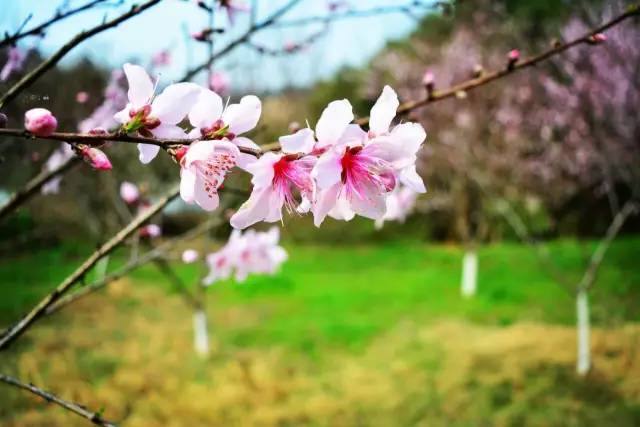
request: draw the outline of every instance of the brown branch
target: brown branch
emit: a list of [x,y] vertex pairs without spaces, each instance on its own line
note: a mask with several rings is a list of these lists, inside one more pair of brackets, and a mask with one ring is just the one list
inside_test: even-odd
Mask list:
[[145,223],[154,215],[159,212],[172,200],[179,194],[179,186],[174,186],[161,198],[152,206],[144,211],[124,228],[117,233],[108,241],[90,255],[84,263],[79,267],[61,283],[49,294],[42,299],[39,303],[26,314],[14,325],[10,327],[0,339],[0,350],[6,349],[12,342],[20,336],[36,321],[44,314],[47,309],[65,294],[79,281],[85,276],[88,272],[100,259],[113,251],[126,239]]
[[63,399],[58,397],[52,393],[44,390],[31,384],[26,384],[15,378],[7,375],[0,374],[0,381],[15,387],[29,392],[44,399],[48,403],[54,403],[59,406],[84,418],[96,425],[104,427],[117,427],[116,425],[102,418],[102,414],[99,412],[92,412],[82,405],[69,401]]
[[93,36],[108,29],[116,27],[121,23],[139,14],[149,8],[159,3],[162,0],[150,0],[140,5],[133,5],[129,11],[110,21],[105,22],[87,31],[82,31],[65,44],[59,50],[33,70],[27,74],[4,94],[0,99],[0,108],[12,100],[33,83],[47,71],[53,67],[70,51],[76,46]]
[[[398,109],[398,114],[405,114],[423,106],[445,99],[450,98],[477,88],[526,68],[534,66],[548,59],[579,45],[592,43],[591,38],[594,34],[601,33],[629,18],[640,15],[640,5],[636,4],[628,7],[626,11],[580,37],[568,42],[559,44],[537,55],[525,59],[503,69],[483,74],[482,76],[471,79],[440,91],[434,91],[421,100],[407,102],[400,105]],[[369,117],[357,121],[358,124],[363,125],[369,124]]]
[[0,208],[0,221],[35,194],[48,182],[54,178],[65,173],[70,170],[76,165],[80,163],[80,159],[77,157],[72,157],[63,164],[52,170],[44,170],[32,179],[22,188],[12,195],[8,201]]
[[[88,285],[71,294],[68,294],[49,307],[45,312],[46,316],[53,313],[73,302],[85,296],[101,289],[113,282],[123,277],[142,266],[155,261],[160,260],[164,261],[163,257],[175,246],[179,243],[193,239],[203,234],[222,223],[221,219],[217,218],[212,218],[180,236],[165,242],[142,255],[136,259],[129,262],[121,268],[105,277],[101,280]],[[197,301],[189,294],[188,304],[196,307]]]
[[246,32],[234,40],[230,42],[218,52],[208,58],[208,60],[188,71],[181,80],[186,81],[190,80],[202,71],[208,69],[216,60],[225,55],[243,43],[250,40],[250,37],[255,33],[274,24],[278,19],[301,1],[302,0],[291,0],[263,21],[259,23],[251,25]]
[[622,208],[614,218],[608,228],[604,237],[601,241],[591,257],[589,264],[580,282],[577,287],[577,292],[588,291],[594,284],[600,267],[611,244],[618,234],[627,219],[632,215],[637,213],[638,209],[638,204],[631,199],[624,204]]
[[[37,26],[25,31],[18,30],[17,32],[12,35],[6,35],[4,39],[0,41],[0,48],[11,45],[15,45],[16,42],[23,38],[30,36],[41,36],[44,34],[44,30],[56,23],[74,15],[82,12],[107,1],[108,0],[95,0],[73,9],[71,9],[65,12],[58,11],[48,20]],[[115,4],[117,5],[121,4],[122,0]]]
[[[106,142],[142,143],[159,146],[166,150],[178,145],[189,145],[197,141],[196,140],[182,139],[158,139],[118,133],[99,135],[57,132],[45,137],[38,137],[22,129],[0,129],[0,136],[10,136],[32,140],[41,139],[60,141],[71,143],[81,143],[93,146],[102,146]],[[242,147],[237,147],[241,152],[259,157],[263,151]]]

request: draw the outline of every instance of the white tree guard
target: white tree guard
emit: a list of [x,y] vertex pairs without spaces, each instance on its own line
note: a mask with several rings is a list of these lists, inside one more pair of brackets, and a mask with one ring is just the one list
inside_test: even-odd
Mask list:
[[465,253],[463,260],[463,265],[461,289],[462,297],[469,298],[476,294],[477,282],[478,260],[476,251],[469,251]]
[[209,354],[209,342],[207,322],[207,318],[206,314],[203,310],[199,310],[194,313],[193,319],[194,327],[194,349],[198,355],[205,356]]
[[589,371],[591,366],[590,351],[590,327],[588,295],[587,290],[580,290],[577,294],[576,304],[577,316],[577,361],[576,370],[578,375],[585,376]]

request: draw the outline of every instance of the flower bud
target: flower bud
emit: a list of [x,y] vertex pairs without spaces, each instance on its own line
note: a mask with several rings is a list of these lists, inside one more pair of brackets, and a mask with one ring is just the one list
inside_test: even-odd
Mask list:
[[182,254],[182,261],[185,263],[189,264],[195,262],[199,258],[199,254],[196,250],[192,249],[186,249]]
[[89,99],[89,94],[85,91],[78,91],[76,95],[76,102],[82,104],[86,103]]
[[80,152],[84,160],[91,165],[94,169],[101,170],[112,170],[112,165],[106,154],[102,151],[94,147],[84,146]]
[[589,35],[588,42],[591,44],[597,44],[605,42],[607,40],[607,36],[605,34],[601,33],[597,33],[590,36]]
[[482,65],[480,64],[475,64],[473,68],[473,76],[474,78],[478,78],[481,77],[484,72],[484,69]]
[[33,134],[37,136],[46,137],[52,134],[57,129],[57,120],[48,109],[41,108],[35,108],[25,112],[25,129]]
[[8,118],[4,113],[0,113],[0,128],[6,128],[8,122]]
[[121,183],[120,190],[120,194],[121,198],[126,202],[124,203],[131,204],[136,203],[139,199],[139,191],[136,185],[130,182],[125,181]]
[[508,54],[508,69],[513,69],[516,63],[519,61],[520,57],[520,51],[517,49],[512,49]]
[[429,70],[427,70],[423,76],[422,82],[425,87],[427,91],[428,96],[431,97],[435,87],[435,78],[434,73]]

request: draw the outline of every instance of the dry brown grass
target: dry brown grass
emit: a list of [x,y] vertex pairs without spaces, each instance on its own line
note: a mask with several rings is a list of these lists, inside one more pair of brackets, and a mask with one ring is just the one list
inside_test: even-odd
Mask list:
[[[215,328],[232,328],[239,323],[259,327],[259,319],[241,307],[213,313],[214,352],[208,360],[199,360],[192,351],[190,313],[178,297],[167,297],[163,292],[122,282],[108,289],[107,297],[97,296],[78,304],[72,311],[45,323],[31,332],[32,348],[11,360],[0,359],[1,364],[11,364],[19,377],[51,389],[63,397],[84,403],[93,408],[106,407],[105,416],[131,427],[208,426],[280,426],[297,425],[366,426],[419,425],[601,425],[602,419],[617,420],[616,425],[633,425],[640,415],[640,357],[639,348],[640,326],[628,325],[617,329],[593,331],[595,369],[588,379],[577,379],[573,374],[575,339],[573,328],[519,323],[508,327],[487,327],[454,320],[421,325],[408,321],[394,325],[358,353],[326,349],[320,359],[279,346],[238,348],[215,340]],[[0,425],[13,426],[86,426],[84,421],[35,399],[4,389],[0,390]]]

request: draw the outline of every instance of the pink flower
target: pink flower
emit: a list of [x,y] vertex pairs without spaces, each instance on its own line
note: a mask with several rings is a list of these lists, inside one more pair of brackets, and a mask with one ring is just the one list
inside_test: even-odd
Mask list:
[[182,261],[187,264],[189,264],[193,263],[198,260],[199,256],[199,254],[196,250],[192,249],[186,249],[182,254]]
[[149,224],[140,228],[139,233],[141,237],[153,238],[158,237],[162,234],[162,231],[159,225],[155,224]]
[[279,267],[288,257],[286,251],[279,244],[279,230],[275,227],[266,232],[257,232],[250,230],[243,234],[238,230],[233,231],[226,245],[218,251],[207,256],[207,263],[210,269],[210,273],[203,281],[207,286],[217,281],[227,279],[235,272],[235,280],[242,283],[251,273],[264,274],[275,274]]
[[[63,143],[62,146],[54,151],[44,165],[44,169],[47,171],[51,171],[61,166],[74,156],[74,152],[68,144]],[[59,189],[62,176],[57,176],[52,179],[42,186],[41,193],[44,194],[55,194],[59,193]]]
[[250,7],[246,4],[241,1],[237,0],[220,0],[220,6],[226,10],[230,24],[234,25],[237,12],[245,13],[250,11]]
[[7,61],[4,66],[0,72],[0,81],[6,81],[13,73],[18,72],[22,69],[24,61],[26,58],[26,53],[16,47],[11,47],[8,52],[8,57]]
[[[259,149],[258,145],[248,138],[238,136],[253,129],[258,123],[261,113],[261,101],[255,96],[251,95],[243,97],[238,104],[232,104],[225,108],[219,95],[212,91],[204,89],[200,94],[198,100],[189,114],[189,121],[194,128],[189,134],[189,139],[210,140],[220,140],[225,139],[240,147]],[[239,153],[237,160],[238,165],[243,168],[249,163],[255,161],[255,157],[244,153]]]
[[403,223],[414,208],[418,194],[417,192],[407,187],[397,187],[389,196],[386,201],[387,207],[387,211],[383,218],[376,220],[376,229],[381,229],[385,221],[397,221]]
[[76,102],[82,104],[86,103],[89,99],[89,94],[85,91],[78,91],[76,95]]
[[423,74],[422,84],[427,87],[433,87],[435,83],[435,76],[433,72],[429,70],[428,70]]
[[139,201],[140,194],[138,188],[135,184],[126,181],[121,183],[120,190],[120,195],[123,200],[128,204],[133,204]]
[[[295,134],[279,138],[283,153],[277,154],[270,152],[264,154],[256,161],[250,164],[245,168],[254,175],[252,179],[253,189],[252,194],[231,219],[231,225],[236,228],[243,229],[259,221],[274,222],[282,220],[282,209],[284,205],[290,213],[295,210],[307,212],[314,198],[315,186],[310,174],[317,158],[307,155],[312,151],[315,144],[313,133],[310,129],[302,129]],[[302,196],[302,203],[298,205],[293,192],[295,188]]]
[[25,114],[25,129],[33,134],[37,136],[46,137],[54,133],[57,127],[57,120],[48,109],[41,108],[29,109]]
[[94,147],[83,146],[80,152],[84,160],[94,168],[94,169],[106,171],[112,169],[112,165],[106,154],[102,151]]
[[217,71],[213,72],[209,81],[209,86],[211,90],[217,93],[223,94],[227,93],[230,87],[230,82],[229,78],[226,73],[221,72]]
[[210,211],[215,210],[219,204],[219,198],[217,192],[223,182],[227,172],[235,166],[239,155],[237,147],[226,140],[218,141],[198,141],[190,145],[186,153],[180,160],[181,170],[181,176],[180,193],[183,200],[188,203],[196,203],[205,210]]
[[415,187],[416,191],[424,191],[424,184],[415,171],[416,154],[426,136],[421,124],[405,123],[388,130],[396,112],[398,101],[394,91],[387,86],[371,111],[370,130],[366,138],[362,138],[363,131],[352,130],[344,135],[339,142],[321,155],[312,172],[318,188],[317,199],[313,207],[314,222],[318,227],[327,215],[339,219],[350,220],[356,214],[373,219],[381,219],[386,212],[386,197],[396,186],[398,181],[402,180]]
[[[150,77],[142,67],[126,63],[123,68],[129,84],[128,97],[129,102],[123,110],[115,114],[114,118],[121,124],[124,132],[129,133],[137,133],[143,136],[170,139],[186,139],[185,131],[176,124],[182,121],[197,99],[202,88],[192,83],[179,83],[168,86],[161,94],[154,98],[155,87]],[[148,144],[138,144],[141,162],[146,164],[155,158],[159,151],[159,146]]]

